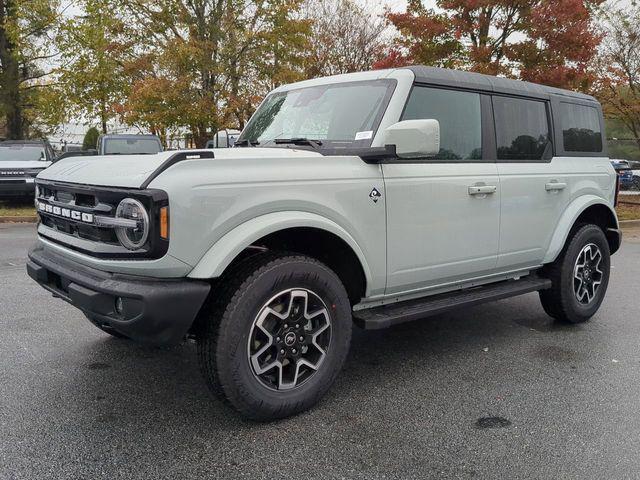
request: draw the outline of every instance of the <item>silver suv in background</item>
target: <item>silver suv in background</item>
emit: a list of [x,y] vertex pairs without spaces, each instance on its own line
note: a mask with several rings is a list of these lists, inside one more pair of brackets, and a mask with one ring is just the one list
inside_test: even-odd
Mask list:
[[601,106],[591,96],[507,79],[426,67],[411,67],[321,78],[279,87],[264,99],[233,148],[108,157],[105,161],[68,157],[38,176],[39,243],[29,252],[28,272],[41,286],[80,309],[95,326],[113,335],[156,344],[177,343],[188,333],[197,339],[200,367],[210,388],[248,418],[263,420],[284,417],[310,408],[326,393],[346,361],[353,323],[365,329],[377,329],[497,299],[538,291],[544,311],[560,322],[579,323],[589,320],[600,308],[609,282],[610,257],[622,243],[615,210],[618,179],[607,155]]
[[147,154],[155,154],[163,151],[162,143],[159,137],[155,135],[121,134],[108,134],[104,135],[100,135],[97,142],[97,155],[124,155]]
[[54,151],[47,141],[17,141],[7,140],[0,142],[0,198],[15,197],[33,198],[35,189],[35,177],[43,170],[52,164],[55,159]]

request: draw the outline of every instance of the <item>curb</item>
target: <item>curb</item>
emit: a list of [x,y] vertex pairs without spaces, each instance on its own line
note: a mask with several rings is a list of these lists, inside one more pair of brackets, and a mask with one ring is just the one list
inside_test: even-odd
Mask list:
[[37,220],[37,216],[0,216],[0,223],[35,223]]
[[620,227],[622,228],[627,227],[631,227],[640,226],[640,219],[636,220],[625,220],[619,221]]

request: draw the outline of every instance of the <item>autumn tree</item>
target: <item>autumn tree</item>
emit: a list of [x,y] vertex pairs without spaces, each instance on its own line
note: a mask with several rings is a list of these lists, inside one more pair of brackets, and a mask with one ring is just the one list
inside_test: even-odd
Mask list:
[[599,62],[601,75],[598,82],[596,94],[602,103],[606,116],[619,120],[627,129],[633,137],[640,149],[640,7],[633,5],[623,9],[615,8],[607,9],[603,12],[604,26],[606,34]]
[[22,139],[28,132],[29,127],[36,123],[38,115],[39,94],[48,86],[45,78],[50,73],[46,66],[46,61],[56,54],[51,49],[51,35],[58,18],[57,14],[58,4],[57,0],[0,0],[0,115],[5,119],[8,139]]
[[427,8],[418,0],[410,0],[404,13],[387,13],[387,18],[398,29],[400,36],[396,46],[376,67],[415,63],[465,69],[495,75],[503,75],[546,84],[584,90],[588,88],[592,79],[589,69],[589,63],[596,53],[601,38],[594,25],[592,11],[604,2],[601,0],[436,0],[436,9]]
[[117,116],[116,106],[124,101],[128,92],[130,81],[124,71],[124,64],[131,59],[134,42],[132,33],[127,31],[125,24],[113,8],[113,2],[109,0],[81,0],[78,5],[82,14],[65,19],[56,40],[61,53],[57,74],[60,87],[60,94],[66,98],[69,113],[90,120],[98,119],[102,133],[107,133],[108,122]]
[[387,23],[382,17],[364,8],[353,0],[307,0],[304,5],[302,15],[312,23],[305,65],[305,76],[309,78],[368,70],[374,62],[382,56],[388,38]]
[[276,85],[301,78],[302,53],[306,45],[309,21],[293,18],[300,6],[300,0],[201,0],[196,2],[188,0],[117,0],[123,15],[137,31],[139,41],[137,58],[127,66],[135,74],[129,97],[121,106],[123,119],[128,123],[146,126],[151,129],[164,130],[185,127],[191,132],[197,146],[203,146],[213,133],[223,127],[241,127],[265,93]]

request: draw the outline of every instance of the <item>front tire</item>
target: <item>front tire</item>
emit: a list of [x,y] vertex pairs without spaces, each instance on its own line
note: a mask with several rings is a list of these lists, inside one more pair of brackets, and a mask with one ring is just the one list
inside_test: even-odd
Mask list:
[[610,249],[606,238],[602,229],[595,225],[590,224],[578,228],[569,239],[556,261],[545,268],[545,272],[552,281],[552,287],[539,293],[542,305],[546,313],[558,321],[569,323],[581,323],[587,321],[597,312],[604,298],[608,285],[610,273]]
[[198,356],[203,376],[214,392],[225,399],[244,416],[256,420],[263,421],[287,417],[310,408],[327,392],[344,364],[350,344],[352,322],[350,304],[344,287],[336,274],[323,264],[312,258],[300,255],[266,253],[248,259],[220,282],[222,289],[218,292],[211,316],[198,335]]

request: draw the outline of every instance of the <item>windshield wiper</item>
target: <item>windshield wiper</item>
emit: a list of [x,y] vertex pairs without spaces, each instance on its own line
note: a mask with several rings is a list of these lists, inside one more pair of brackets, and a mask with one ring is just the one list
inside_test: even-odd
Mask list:
[[254,141],[250,142],[248,139],[244,139],[235,142],[234,146],[247,147],[252,146],[256,146],[260,144],[258,141]]
[[279,138],[273,140],[275,144],[284,144],[303,145],[307,145],[312,147],[315,149],[319,149],[322,144],[321,140],[315,140],[302,137],[298,137],[296,138],[283,139]]

